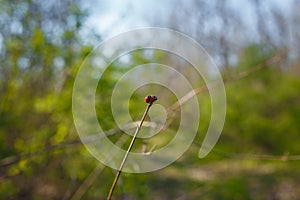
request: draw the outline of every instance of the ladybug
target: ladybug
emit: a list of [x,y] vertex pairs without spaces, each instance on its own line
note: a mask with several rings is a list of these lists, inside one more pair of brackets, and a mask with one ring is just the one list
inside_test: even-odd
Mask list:
[[146,103],[152,103],[157,100],[157,97],[153,95],[152,96],[148,95],[150,96],[146,96],[144,100],[145,100]]

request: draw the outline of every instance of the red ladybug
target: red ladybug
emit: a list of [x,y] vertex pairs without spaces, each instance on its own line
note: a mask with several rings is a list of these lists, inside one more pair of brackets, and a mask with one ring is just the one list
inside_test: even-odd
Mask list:
[[157,97],[155,96],[149,96],[151,95],[145,97],[145,102],[148,103],[152,103],[157,100]]

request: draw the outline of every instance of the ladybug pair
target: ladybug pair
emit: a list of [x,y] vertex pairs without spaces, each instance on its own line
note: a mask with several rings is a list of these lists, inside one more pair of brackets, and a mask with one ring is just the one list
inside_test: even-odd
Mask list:
[[152,96],[148,95],[150,96],[146,96],[144,100],[145,100],[146,103],[151,103],[151,104],[158,99],[157,98],[157,97],[153,95]]

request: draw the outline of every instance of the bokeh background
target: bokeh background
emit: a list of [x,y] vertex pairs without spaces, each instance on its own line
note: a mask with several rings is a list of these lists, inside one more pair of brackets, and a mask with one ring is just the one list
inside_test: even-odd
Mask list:
[[[200,199],[276,199],[284,200],[299,199],[300,193],[300,94],[300,53],[300,0],[264,0],[225,0],[199,1],[193,0],[137,1],[104,1],[10,0],[0,0],[0,199],[105,199],[115,175],[115,171],[103,165],[90,155],[79,139],[72,119],[72,89],[77,71],[85,57],[102,41],[115,35],[131,29],[152,26],[170,28],[184,33],[193,38],[203,46],[216,62],[224,79],[227,97],[227,112],[225,125],[219,141],[211,153],[203,159],[198,159],[198,152],[210,119],[210,99],[202,80],[195,77],[193,68],[178,58],[160,51],[136,51],[112,63],[102,75],[96,95],[98,121],[104,129],[109,131],[111,141],[126,149],[130,138],[117,128],[111,113],[110,102],[111,93],[118,77],[136,65],[154,62],[172,64],[193,82],[193,87],[197,89],[201,113],[198,133],[194,143],[182,157],[167,168],[154,172],[142,174],[122,173],[119,183],[114,195],[114,199],[173,199],[181,200]],[[134,119],[139,120],[145,107],[143,102],[144,94],[151,90],[163,95],[159,103],[168,106],[176,102],[174,95],[165,91],[165,89],[150,85],[137,91],[130,100],[130,113]],[[178,111],[169,116],[168,128],[151,140],[138,140],[133,151],[139,151],[146,142],[148,150],[153,144],[161,146],[171,140],[180,120]]]

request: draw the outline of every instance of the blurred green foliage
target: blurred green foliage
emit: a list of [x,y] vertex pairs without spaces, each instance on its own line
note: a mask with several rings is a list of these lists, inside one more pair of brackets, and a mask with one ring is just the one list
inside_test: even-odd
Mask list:
[[[105,199],[114,177],[114,171],[99,164],[81,144],[73,124],[71,104],[73,82],[81,62],[93,47],[81,45],[79,34],[86,14],[81,10],[77,1],[56,1],[45,3],[41,1],[14,1],[2,0],[0,8],[0,33],[2,38],[0,58],[1,63],[0,70],[0,199],[69,199],[73,198],[92,199]],[[300,179],[299,161],[266,161],[242,159],[235,154],[248,154],[284,156],[299,154],[300,128],[300,97],[299,93],[300,83],[299,75],[288,73],[278,65],[269,66],[242,79],[226,83],[227,102],[227,114],[225,127],[216,148],[203,160],[198,159],[197,154],[210,119],[210,102],[208,93],[202,93],[198,96],[201,112],[200,128],[194,144],[177,162],[162,170],[145,174],[123,174],[116,192],[117,199],[293,199],[300,196],[298,187]],[[110,100],[112,89],[117,80],[122,74],[136,65],[154,62],[167,62],[174,59],[166,56],[162,51],[155,51],[150,55],[142,51],[134,51],[128,64],[117,61],[111,64],[103,74],[97,89],[96,106],[99,122],[105,130],[116,128],[111,111]],[[223,71],[224,77],[248,70],[276,54],[276,50],[264,48],[261,44],[253,44],[244,49],[239,56],[239,63],[227,71]],[[129,107],[133,119],[139,119],[145,106],[141,100],[149,90],[162,94],[159,98],[162,105],[169,106],[176,101],[175,96],[164,88],[149,85],[140,89],[131,96]],[[177,116],[165,134],[159,134],[148,141],[148,145],[156,144],[160,146],[171,140],[180,120]],[[193,80],[193,69],[188,65],[181,72]],[[139,151],[143,141],[138,140],[134,151]],[[197,80],[192,87],[201,87],[203,80]],[[120,139],[120,133],[111,137],[112,142]],[[77,191],[84,189],[82,195]]]

